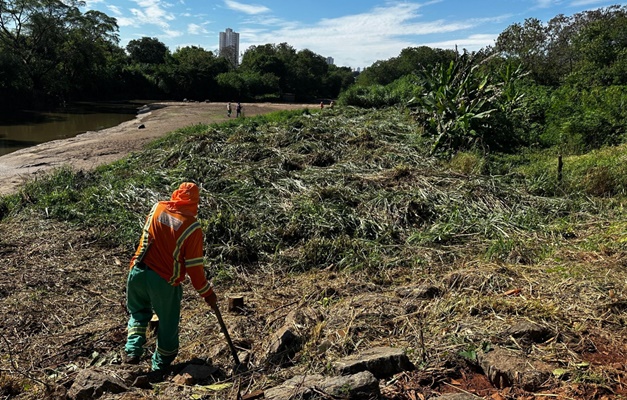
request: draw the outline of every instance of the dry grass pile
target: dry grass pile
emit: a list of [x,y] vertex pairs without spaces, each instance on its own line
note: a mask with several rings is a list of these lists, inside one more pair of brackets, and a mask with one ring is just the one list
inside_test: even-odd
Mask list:
[[[0,284],[3,358],[0,367],[12,381],[70,383],[79,368],[117,363],[125,337],[124,288],[127,264],[144,216],[153,201],[163,198],[181,180],[194,180],[202,186],[201,222],[206,236],[206,261],[221,299],[230,294],[243,295],[247,307],[240,313],[224,313],[236,345],[249,350],[251,372],[235,381],[243,392],[266,388],[298,373],[328,373],[333,360],[380,344],[405,348],[419,370],[386,383],[388,398],[412,398],[406,388],[426,396],[450,390],[452,380],[481,395],[495,394],[493,387],[471,388],[474,359],[480,350],[503,345],[565,371],[544,384],[543,393],[585,398],[625,395],[627,286],[626,227],[623,208],[596,198],[542,198],[526,192],[523,184],[500,178],[453,173],[429,156],[408,116],[389,111],[328,110],[317,114],[291,114],[280,120],[248,120],[242,124],[195,126],[178,132],[122,162],[87,175],[66,171],[48,181],[26,188],[14,202],[23,210],[0,223],[0,241],[4,271]],[[212,314],[187,286],[185,292],[179,361],[210,357],[223,373],[216,377],[229,383],[230,354]],[[303,336],[303,347],[288,364],[274,365],[264,357],[270,336],[288,322]],[[513,337],[507,330],[522,320],[545,326],[549,334],[536,344]],[[157,390],[172,395],[224,398],[226,392],[214,393],[205,387],[165,386]],[[37,391],[21,387],[25,399]],[[7,383],[4,390],[17,390]]]

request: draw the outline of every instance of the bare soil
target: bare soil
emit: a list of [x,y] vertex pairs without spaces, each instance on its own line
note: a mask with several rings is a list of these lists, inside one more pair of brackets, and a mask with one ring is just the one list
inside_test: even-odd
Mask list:
[[[114,127],[98,131],[92,131],[70,138],[48,142],[14,152],[0,157],[0,196],[15,192],[24,181],[31,179],[44,172],[63,166],[86,170],[115,161],[132,152],[137,151],[151,141],[177,129],[201,123],[210,124],[227,120],[225,103],[173,102],[164,102],[151,104],[151,111],[140,114],[134,119]],[[244,116],[252,116],[287,109],[301,109],[312,105],[280,103],[243,103]],[[139,129],[139,125],[144,125],[144,129]],[[232,118],[236,117],[234,112]]]

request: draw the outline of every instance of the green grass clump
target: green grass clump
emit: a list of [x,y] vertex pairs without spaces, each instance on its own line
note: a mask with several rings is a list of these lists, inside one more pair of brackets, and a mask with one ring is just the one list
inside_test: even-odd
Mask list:
[[558,171],[558,156],[554,150],[528,154],[523,157],[526,161],[512,166],[513,171],[524,176],[531,192],[542,195],[556,196],[581,194],[598,197],[626,196],[627,192],[627,154],[625,145],[613,147],[607,147],[579,155],[563,156],[563,162],[562,177],[560,182]]

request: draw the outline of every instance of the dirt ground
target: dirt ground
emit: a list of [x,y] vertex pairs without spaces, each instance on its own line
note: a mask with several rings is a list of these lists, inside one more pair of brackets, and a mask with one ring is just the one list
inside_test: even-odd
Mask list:
[[[90,131],[72,138],[48,142],[14,152],[0,157],[0,196],[15,192],[22,183],[46,171],[63,166],[68,165],[74,168],[88,170],[117,160],[132,152],[137,151],[151,141],[177,129],[187,126],[202,123],[210,124],[227,120],[225,103],[205,103],[164,102],[151,104],[151,110],[139,115],[134,119],[114,127],[98,131]],[[243,111],[245,116],[264,114],[280,110],[312,107],[313,105],[273,103],[243,103]],[[143,124],[145,128],[137,128]]]

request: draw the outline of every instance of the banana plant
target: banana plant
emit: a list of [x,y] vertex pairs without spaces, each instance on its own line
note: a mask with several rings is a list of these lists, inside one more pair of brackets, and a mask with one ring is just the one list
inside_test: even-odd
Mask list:
[[485,135],[489,130],[492,115],[500,110],[499,103],[503,90],[503,83],[499,74],[491,75],[480,68],[480,64],[473,61],[472,56],[463,56],[447,65],[441,64],[429,70],[423,70],[417,74],[424,91],[421,96],[414,97],[409,103],[418,122],[424,124],[424,132],[433,138],[431,154],[449,150],[453,151],[470,147],[482,141]]

